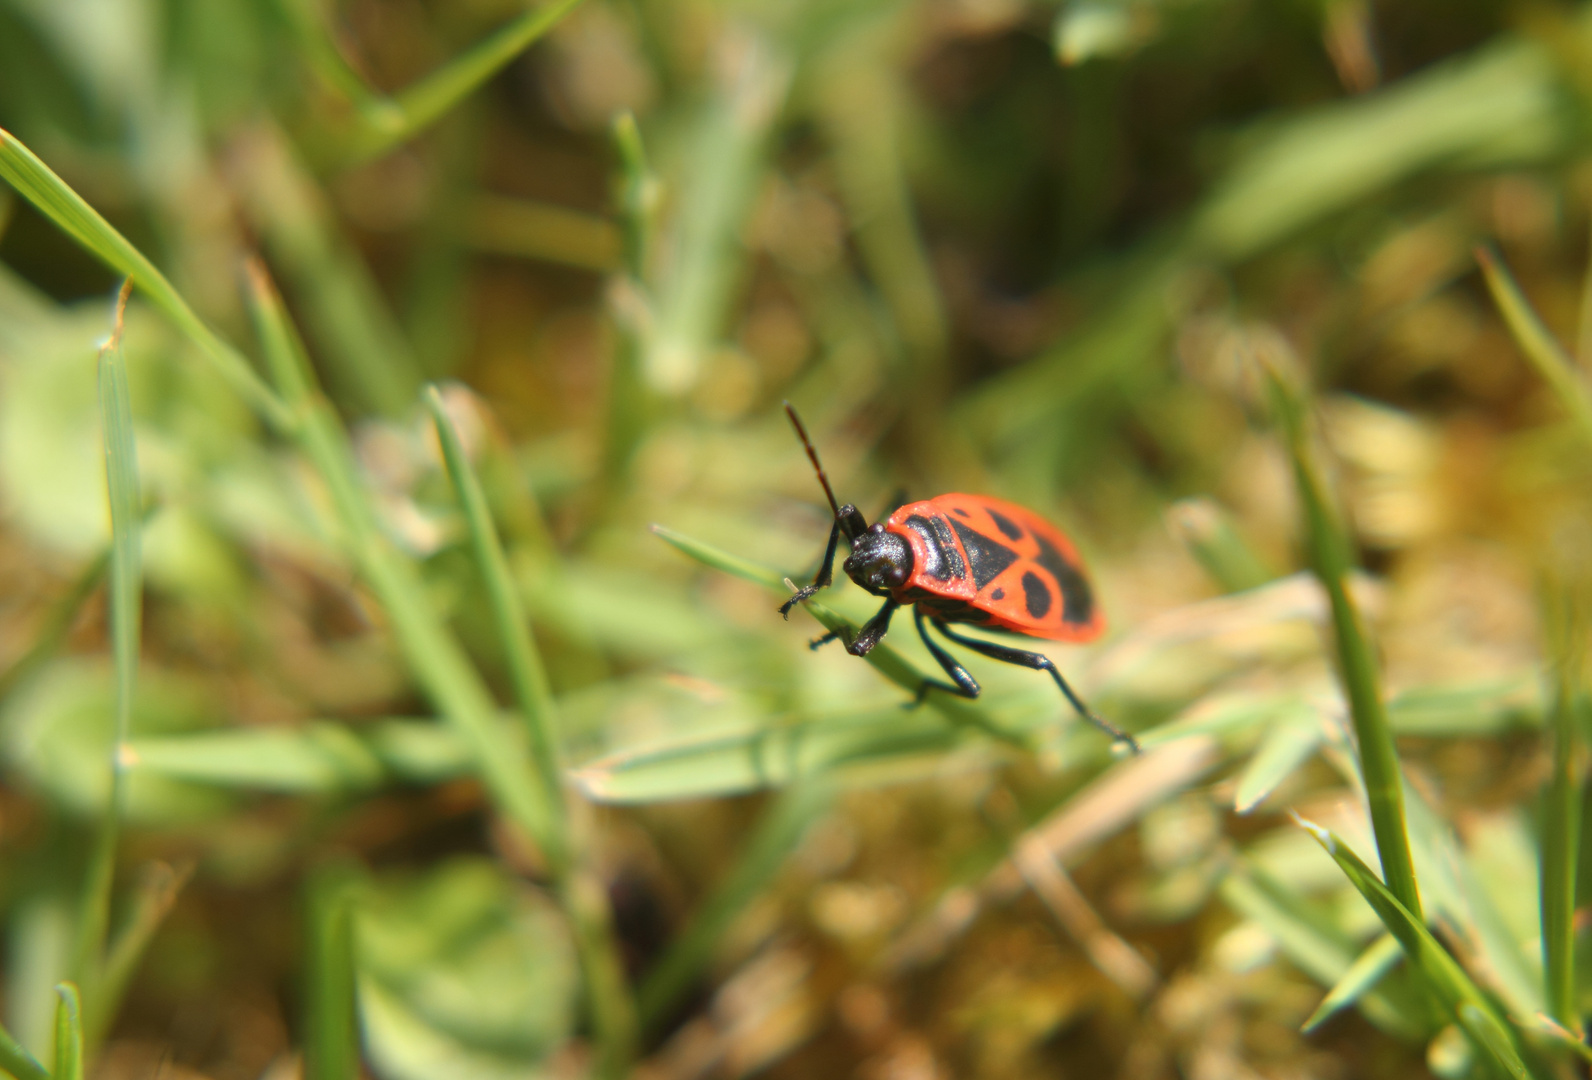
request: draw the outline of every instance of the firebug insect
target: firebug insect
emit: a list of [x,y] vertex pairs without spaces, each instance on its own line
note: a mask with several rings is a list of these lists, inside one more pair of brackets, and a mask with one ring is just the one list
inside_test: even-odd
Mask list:
[[[896,609],[911,604],[919,637],[951,681],[924,680],[914,702],[921,702],[930,690],[939,689],[967,698],[978,698],[981,686],[928,632],[929,624],[947,639],[993,659],[1047,672],[1079,715],[1137,753],[1140,747],[1134,737],[1092,712],[1045,655],[957,634],[949,624],[961,623],[1043,639],[1084,643],[1101,635],[1105,625],[1075,548],[1061,531],[1027,508],[985,496],[952,493],[905,504],[871,527],[854,504],[839,505],[813,445],[794,407],[784,405],[828,498],[834,518],[821,566],[812,583],[797,590],[778,610],[788,619],[790,610],[832,583],[838,540],[843,535],[852,549],[842,568],[863,589],[886,600],[882,608],[845,642],[849,654],[865,657],[885,635]],[[814,649],[842,635],[832,631],[810,643]]]

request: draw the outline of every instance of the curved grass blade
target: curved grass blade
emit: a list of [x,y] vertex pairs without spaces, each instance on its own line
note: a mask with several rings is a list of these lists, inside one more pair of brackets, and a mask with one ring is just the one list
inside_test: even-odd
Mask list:
[[95,257],[127,277],[197,345],[236,392],[274,426],[284,429],[288,424],[288,411],[280,399],[259,377],[240,353],[211,330],[153,264],[19,140],[0,128],[0,177]]
[[1364,784],[1380,862],[1389,887],[1403,906],[1420,920],[1422,909],[1405,821],[1402,776],[1381,690],[1376,657],[1361,617],[1345,583],[1351,568],[1350,542],[1334,508],[1311,445],[1307,421],[1307,406],[1302,389],[1272,363],[1264,369],[1274,415],[1290,455],[1304,518],[1303,527],[1312,568],[1329,598],[1340,677],[1353,723]]
[[55,1066],[53,1072],[54,1080],[84,1080],[85,1064],[85,1050],[81,1003],[78,987],[69,981],[57,985],[55,989],[58,999],[55,1029]]
[[1377,914],[1389,932],[1398,940],[1414,971],[1422,978],[1449,1016],[1465,1030],[1478,1050],[1502,1073],[1518,1080],[1530,1080],[1531,1075],[1522,1059],[1510,1027],[1470,977],[1425,926],[1348,846],[1327,830],[1295,815],[1295,820],[1315,837]]

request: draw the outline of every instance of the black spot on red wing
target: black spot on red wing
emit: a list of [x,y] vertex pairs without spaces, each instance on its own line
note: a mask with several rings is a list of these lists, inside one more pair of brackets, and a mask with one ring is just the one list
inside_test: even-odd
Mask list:
[[974,530],[958,521],[951,519],[950,523],[960,538],[972,571],[975,587],[981,589],[1017,560],[1018,556],[1016,552],[995,540]]
[[1053,600],[1050,588],[1040,577],[1031,571],[1026,571],[1021,579],[1025,594],[1025,605],[1030,616],[1036,620],[1042,620],[1049,613]]
[[953,508],[953,512],[959,516],[966,518],[970,516],[964,508],[958,507]]
[[930,555],[922,569],[923,575],[938,580],[963,579],[966,575],[966,569],[961,555],[955,546],[947,519],[940,516],[928,517],[913,514],[907,518],[905,524],[917,532],[925,541]]
[[1015,541],[1021,539],[1025,531],[1018,525],[1005,516],[994,510],[986,507],[986,511],[999,529],[1007,538]]
[[1092,621],[1094,604],[1091,587],[1076,565],[1067,559],[1042,537],[1036,535],[1039,547],[1037,561],[1054,576],[1061,590],[1064,604],[1063,618],[1066,623],[1087,624]]
[[991,594],[991,600],[998,601],[1004,599],[1005,593],[1003,588],[996,588]]

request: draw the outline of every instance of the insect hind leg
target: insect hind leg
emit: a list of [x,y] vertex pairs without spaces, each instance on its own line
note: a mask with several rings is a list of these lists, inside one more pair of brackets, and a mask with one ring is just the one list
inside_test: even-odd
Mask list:
[[915,625],[921,639],[931,654],[952,681],[948,683],[937,680],[926,679],[921,683],[913,700],[904,704],[908,709],[921,705],[930,690],[937,689],[965,698],[976,699],[982,691],[975,679],[942,647],[929,636],[922,608],[914,605],[913,612]]
[[1094,713],[1064,678],[1051,660],[1042,654],[1018,649],[957,634],[943,621],[935,620],[935,627],[945,637],[992,659],[1047,672],[1078,714],[1119,742],[1126,744],[1134,754],[1142,752],[1139,743],[1132,735]]

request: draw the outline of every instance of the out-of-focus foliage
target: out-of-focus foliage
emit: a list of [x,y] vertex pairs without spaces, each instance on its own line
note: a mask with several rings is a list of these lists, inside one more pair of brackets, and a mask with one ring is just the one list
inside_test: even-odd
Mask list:
[[[0,997],[0,1069],[16,1077],[380,1077],[811,1077],[1571,1077],[1587,1066],[1585,691],[1591,552],[1591,8],[1577,4],[1210,0],[735,1],[0,0]],[[1093,645],[1044,647],[1099,712],[1138,734],[1143,756],[1117,754],[1037,673],[970,658],[985,695],[902,708],[935,664],[905,622],[864,663],[807,640],[862,624],[878,603],[847,581],[779,620],[776,606],[814,571],[830,512],[778,405],[799,406],[840,496],[875,518],[901,493],[980,492],[1022,502],[1063,525],[1084,553],[1111,628]]]

